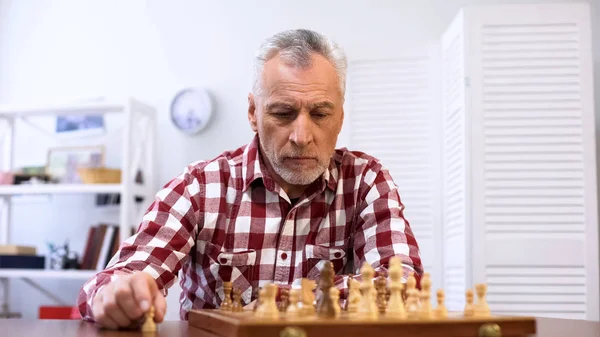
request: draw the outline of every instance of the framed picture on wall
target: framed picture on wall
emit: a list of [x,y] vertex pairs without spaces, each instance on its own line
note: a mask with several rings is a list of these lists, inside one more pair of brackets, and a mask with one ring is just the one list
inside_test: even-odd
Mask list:
[[85,147],[62,147],[49,149],[46,168],[46,173],[51,177],[53,182],[75,184],[82,183],[77,170],[82,167],[91,168],[99,168],[104,166],[105,158],[105,150],[103,146],[87,146]]
[[85,137],[101,135],[105,133],[105,123],[103,115],[75,115],[71,116],[57,116],[56,121],[56,134],[62,137]]

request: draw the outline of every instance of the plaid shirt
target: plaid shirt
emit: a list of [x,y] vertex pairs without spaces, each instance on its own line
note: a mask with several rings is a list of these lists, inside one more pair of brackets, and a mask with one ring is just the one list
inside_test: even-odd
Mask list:
[[339,149],[333,155],[328,169],[297,201],[293,202],[269,175],[259,153],[258,136],[251,143],[232,152],[226,152],[214,159],[190,164],[182,174],[168,183],[158,192],[154,201],[147,211],[136,234],[124,242],[106,269],[85,283],[76,301],[84,319],[91,320],[91,301],[97,291],[117,275],[141,270],[153,276],[164,295],[181,270],[182,298],[180,316],[186,320],[188,310],[195,308],[217,308],[223,299],[222,281],[232,280],[234,288],[242,290],[242,300],[245,305],[254,299],[258,288],[270,282],[286,287],[298,285],[301,278],[317,279],[326,260],[332,261],[336,272],[335,283],[343,300],[347,295],[347,274],[358,274],[363,263],[367,262],[379,272],[386,274],[386,265],[390,257],[397,255],[403,260],[405,278],[413,270],[418,281],[423,271],[418,245],[409,224],[403,217],[403,205],[391,176],[378,160],[363,153]]

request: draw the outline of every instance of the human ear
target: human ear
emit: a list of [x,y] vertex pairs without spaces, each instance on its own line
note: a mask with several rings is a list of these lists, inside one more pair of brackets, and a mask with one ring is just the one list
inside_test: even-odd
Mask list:
[[256,105],[253,94],[251,92],[248,96],[248,118],[251,128],[254,132],[258,132],[257,122],[256,113]]

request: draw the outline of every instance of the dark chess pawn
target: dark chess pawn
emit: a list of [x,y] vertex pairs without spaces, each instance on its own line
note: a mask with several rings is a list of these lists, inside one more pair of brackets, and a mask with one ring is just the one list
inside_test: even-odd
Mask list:
[[333,286],[334,273],[333,266],[332,262],[327,261],[322,271],[320,276],[319,287],[321,294],[317,302],[316,313],[318,317],[332,318],[336,317],[336,310],[332,300],[330,290]]
[[223,283],[224,295],[224,299],[221,305],[221,310],[224,311],[231,311],[232,304],[231,295],[232,287],[232,283],[230,282],[225,282]]
[[233,292],[232,297],[233,295],[233,303],[231,308],[232,312],[242,312],[243,310],[243,306],[241,302],[241,291],[238,289],[234,289]]
[[282,290],[281,288],[280,301],[278,306],[278,310],[281,312],[286,312],[287,309],[289,305],[289,290],[285,288],[283,288]]

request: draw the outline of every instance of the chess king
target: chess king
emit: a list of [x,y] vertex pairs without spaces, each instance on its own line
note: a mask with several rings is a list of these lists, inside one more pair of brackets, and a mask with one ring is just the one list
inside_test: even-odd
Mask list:
[[348,274],[358,274],[365,263],[371,266],[376,274],[387,275],[388,262],[395,256],[401,261],[401,274],[404,281],[411,272],[418,281],[423,272],[417,241],[404,215],[404,207],[394,180],[382,162],[369,154],[335,147],[343,124],[347,61],[343,50],[328,38],[314,31],[300,29],[281,32],[270,37],[262,44],[255,58],[253,83],[247,98],[247,118],[254,135],[245,146],[224,152],[217,157],[192,163],[160,189],[143,217],[136,233],[124,241],[108,266],[86,282],[80,292],[77,302],[83,319],[96,322],[107,329],[133,325],[152,308],[155,323],[163,321],[166,308],[165,295],[181,271],[182,297],[180,315],[185,320],[192,309],[218,308],[224,300],[223,282],[231,282],[243,305],[248,306],[255,300],[259,289],[271,282],[282,288],[295,288],[303,278],[317,280],[326,262],[332,262],[334,298],[346,299],[348,292]]

